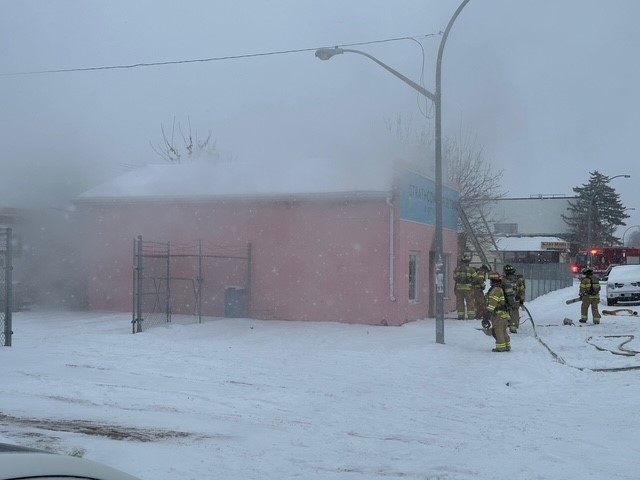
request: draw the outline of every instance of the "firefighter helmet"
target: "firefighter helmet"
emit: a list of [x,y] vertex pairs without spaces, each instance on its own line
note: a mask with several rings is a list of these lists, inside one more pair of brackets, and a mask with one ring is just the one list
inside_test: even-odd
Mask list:
[[586,276],[591,276],[593,273],[593,269],[589,267],[586,267],[582,269],[582,274]]
[[465,263],[469,263],[471,260],[471,255],[468,253],[464,253],[461,260]]
[[505,274],[514,274],[516,271],[515,267],[509,264],[505,264],[507,265],[504,265],[503,270]]

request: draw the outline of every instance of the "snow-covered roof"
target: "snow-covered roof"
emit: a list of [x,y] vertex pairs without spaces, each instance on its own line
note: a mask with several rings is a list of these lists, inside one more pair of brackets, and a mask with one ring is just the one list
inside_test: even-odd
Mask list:
[[562,250],[568,248],[566,241],[554,236],[514,236],[512,237],[502,237],[496,240],[496,243],[499,251],[531,251],[554,250]]
[[340,163],[332,160],[315,159],[285,163],[257,163],[235,162],[219,163],[203,161],[197,161],[181,164],[148,165],[122,175],[83,193],[75,201],[82,202],[119,201],[128,200],[199,199],[230,196],[255,197],[286,197],[325,194],[351,193],[356,194],[385,194],[391,191],[392,185],[391,165]]

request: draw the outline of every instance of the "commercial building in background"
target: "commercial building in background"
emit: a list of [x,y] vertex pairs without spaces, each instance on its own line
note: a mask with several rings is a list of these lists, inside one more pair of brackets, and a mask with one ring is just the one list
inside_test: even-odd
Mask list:
[[492,214],[494,231],[497,235],[508,236],[562,236],[569,233],[569,227],[562,218],[562,215],[569,215],[569,201],[575,202],[579,197],[559,195],[538,195],[529,197],[503,198],[495,201],[492,210]]
[[500,237],[496,239],[498,250],[501,253],[504,263],[515,264],[524,263],[533,264],[556,263],[567,263],[569,260],[569,243],[557,237],[533,236],[529,237],[523,236],[511,236],[509,237]]
[[[319,160],[280,164],[269,162],[259,164],[195,162],[176,165],[147,165],[86,192],[75,200],[84,229],[81,237],[86,239],[88,304],[91,309],[129,311],[132,307],[133,239],[139,236],[146,241],[157,242],[172,260],[164,270],[154,273],[157,302],[165,304],[172,313],[194,314],[194,301],[201,301],[203,316],[238,316],[239,311],[251,318],[395,325],[434,315],[435,181],[405,168],[386,165],[357,165]],[[446,310],[454,308],[453,290],[450,281],[457,256],[457,191],[444,187],[443,214]],[[221,253],[207,266],[188,264],[170,256],[186,243],[210,246],[212,252],[246,246],[246,265],[239,267],[236,258],[233,266],[220,261]],[[224,309],[230,293],[247,304],[238,309]]]
[[566,263],[570,261],[569,253],[570,245],[562,238],[570,232],[568,226],[561,216],[569,214],[569,202],[577,200],[575,196],[550,195],[539,195],[525,198],[507,198],[496,200],[492,207],[491,217],[493,222],[492,229],[497,248],[490,253],[493,257],[505,263]]
[[491,254],[496,265],[513,264],[517,272],[524,277],[526,288],[526,302],[555,290],[571,286],[573,279],[570,269],[570,245],[564,239],[569,230],[562,217],[569,214],[569,202],[576,198],[556,195],[540,195],[527,198],[508,198],[497,200],[492,211],[494,244]]

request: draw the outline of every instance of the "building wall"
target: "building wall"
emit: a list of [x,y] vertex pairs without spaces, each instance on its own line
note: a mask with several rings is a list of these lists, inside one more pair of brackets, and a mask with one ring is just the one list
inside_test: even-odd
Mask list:
[[568,215],[569,201],[574,202],[577,197],[557,196],[538,196],[525,198],[505,198],[496,200],[492,208],[492,217],[494,224],[511,224],[515,225],[515,231],[501,232],[507,234],[534,235],[560,235],[568,233],[568,227],[561,215]]
[[[130,311],[132,307],[132,262],[134,237],[142,235],[143,239],[177,244],[200,239],[219,244],[234,245],[252,244],[251,317],[291,320],[334,321],[351,323],[399,325],[428,315],[433,296],[432,275],[429,271],[429,253],[432,247],[433,226],[400,220],[396,205],[392,208],[385,198],[358,201],[334,200],[187,203],[85,204],[82,209],[88,242],[89,304],[92,309]],[[419,253],[419,294],[416,303],[408,301],[408,276],[409,254]],[[205,315],[222,316],[221,299],[205,299]],[[445,229],[445,251],[456,258],[456,233]],[[393,262],[393,277],[389,272]],[[453,308],[449,299],[447,308]]]
[[344,202],[317,202],[262,204],[252,208],[249,237],[253,245],[252,296],[252,310],[259,315],[292,320],[329,320],[353,323],[380,323],[391,315],[388,288],[389,231],[388,208],[383,200],[373,202],[348,203]]

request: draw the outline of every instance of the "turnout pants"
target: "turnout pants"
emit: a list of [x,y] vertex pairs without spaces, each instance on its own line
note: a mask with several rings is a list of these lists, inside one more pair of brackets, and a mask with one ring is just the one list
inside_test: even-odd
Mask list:
[[497,312],[492,316],[491,320],[495,335],[495,349],[498,351],[508,351],[511,349],[510,342],[510,337],[508,333],[509,314],[506,312]]
[[480,320],[486,309],[486,298],[482,288],[474,287],[473,292],[474,290],[475,310],[476,313],[475,318]]
[[461,320],[465,319],[465,303],[466,305],[466,315],[468,319],[474,319],[476,314],[473,290],[470,284],[467,289],[465,285],[459,285],[455,292],[456,296],[457,319]]
[[518,303],[518,306],[509,311],[509,318],[510,316],[508,323],[509,329],[512,333],[516,333],[520,323],[520,308]]
[[588,313],[590,307],[591,309],[594,324],[599,324],[601,317],[598,307],[600,299],[598,295],[586,295],[582,297],[581,310],[581,314],[580,323],[586,323],[588,319]]

